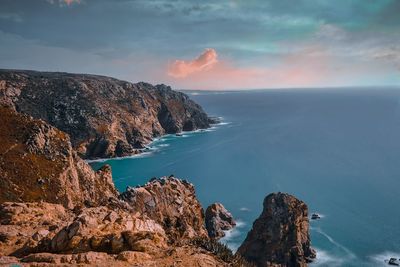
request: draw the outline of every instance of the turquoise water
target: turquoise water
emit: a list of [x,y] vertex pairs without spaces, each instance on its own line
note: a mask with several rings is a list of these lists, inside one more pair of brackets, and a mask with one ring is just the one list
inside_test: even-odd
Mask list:
[[[318,259],[314,266],[386,266],[383,260],[391,256],[400,257],[400,89],[368,89],[274,90],[255,91],[247,92],[203,93],[191,94],[192,98],[202,105],[209,114],[223,117],[224,123],[204,132],[186,133],[183,137],[167,136],[153,143],[151,152],[140,157],[105,161],[112,166],[114,180],[119,190],[125,190],[125,186],[142,184],[152,177],[172,174],[181,178],[186,178],[195,184],[197,195],[204,207],[213,202],[222,202],[240,222],[239,227],[232,231],[224,240],[234,249],[242,242],[253,221],[261,212],[263,198],[270,192],[281,191],[293,194],[307,203],[311,212],[318,212],[324,216],[321,220],[311,222],[312,245],[318,250]],[[106,162],[96,162],[91,165],[96,169]]]

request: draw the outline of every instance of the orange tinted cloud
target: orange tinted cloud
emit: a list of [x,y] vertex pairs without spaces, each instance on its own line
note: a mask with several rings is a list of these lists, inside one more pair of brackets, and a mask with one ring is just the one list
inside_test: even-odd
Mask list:
[[74,3],[80,3],[80,0],[63,0],[63,2],[64,2],[68,5],[70,5]]
[[[321,56],[317,58],[309,55],[320,50],[312,51],[304,51],[301,53],[286,56],[280,63],[271,67],[264,66],[248,67],[238,67],[234,64],[226,60],[217,60],[217,52],[213,49],[208,49],[195,60],[188,62],[178,60],[169,66],[168,73],[170,77],[168,82],[179,88],[190,89],[233,89],[256,88],[287,87],[294,87],[316,85],[326,76],[327,72],[325,67],[327,63],[327,59]],[[268,57],[261,59],[268,63]]]
[[81,0],[57,0],[59,1],[53,0],[46,0],[50,3],[53,4],[57,2],[58,2],[60,6],[66,5],[65,4],[69,6],[70,5],[74,3],[80,4]]
[[217,58],[218,56],[216,51],[212,48],[208,48],[199,56],[195,59],[190,61],[179,60],[175,60],[172,64],[169,65],[168,70],[168,75],[177,78],[184,78],[194,73],[199,72],[205,71],[212,68],[218,61]]

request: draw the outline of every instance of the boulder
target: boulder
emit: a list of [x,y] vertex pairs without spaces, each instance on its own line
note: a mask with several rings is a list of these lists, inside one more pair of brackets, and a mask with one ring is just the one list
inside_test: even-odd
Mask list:
[[203,209],[195,194],[194,186],[190,183],[184,180],[180,180],[172,176],[168,177],[163,177],[159,179],[156,178],[151,180],[143,186],[134,188],[130,187],[121,194],[121,199],[127,202],[132,209],[142,214],[146,214],[149,218],[162,225],[171,243],[181,242],[198,237],[208,237],[204,224],[204,214]]
[[206,209],[205,218],[205,222],[207,231],[210,238],[218,239],[226,235],[224,231],[230,230],[235,227],[236,223],[231,213],[227,211],[223,205],[219,203],[213,203]]

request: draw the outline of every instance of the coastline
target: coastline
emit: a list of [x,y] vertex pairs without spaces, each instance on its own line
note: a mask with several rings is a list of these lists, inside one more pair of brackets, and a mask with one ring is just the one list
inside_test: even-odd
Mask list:
[[172,137],[173,138],[185,138],[192,134],[196,134],[210,132],[214,131],[220,126],[226,125],[231,122],[225,122],[222,117],[216,117],[219,121],[218,123],[210,124],[210,127],[205,129],[198,129],[191,131],[183,131],[176,134],[182,134],[180,137],[175,134],[167,134],[154,138],[150,143],[146,144],[146,148],[139,150],[142,152],[135,154],[121,157],[103,158],[96,159],[92,159],[84,160],[89,164],[99,162],[105,162],[111,160],[120,160],[136,158],[142,158],[147,157],[157,150],[156,146],[153,145],[163,140],[164,139]]

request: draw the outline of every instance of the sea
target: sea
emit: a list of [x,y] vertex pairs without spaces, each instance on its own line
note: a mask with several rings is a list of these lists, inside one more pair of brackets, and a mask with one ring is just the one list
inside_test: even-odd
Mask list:
[[91,166],[96,170],[106,163],[111,165],[115,184],[121,192],[127,187],[144,184],[151,178],[171,175],[188,180],[195,185],[196,194],[204,208],[214,202],[220,202],[231,212],[238,222],[237,227],[227,232],[222,241],[235,251],[241,243],[255,220],[260,214],[264,197],[273,192],[288,192],[307,203],[310,215],[315,212],[321,214],[321,219],[310,222],[311,244],[317,251],[317,260],[309,266],[387,266],[386,260],[392,257],[400,258],[400,88],[362,88],[279,89],[242,91],[186,91],[188,95],[202,106],[209,115],[221,117],[220,123],[204,131],[184,132],[182,136],[167,135],[155,140],[150,146],[150,150],[138,156],[91,162]]

